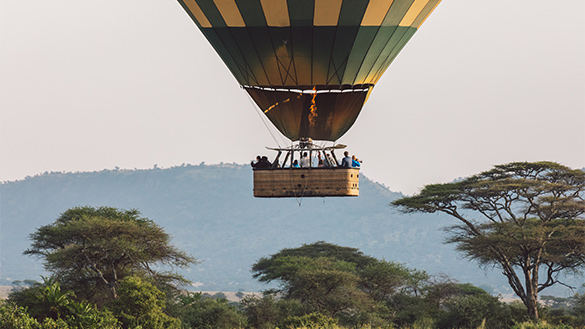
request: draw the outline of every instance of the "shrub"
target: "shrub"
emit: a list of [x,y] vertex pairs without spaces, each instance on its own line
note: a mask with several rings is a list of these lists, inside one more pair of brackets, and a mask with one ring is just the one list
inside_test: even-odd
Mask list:
[[330,328],[338,324],[337,320],[329,316],[324,315],[320,313],[312,313],[299,316],[290,316],[280,323],[279,328],[293,329],[298,328]]
[[440,328],[476,328],[483,325],[484,328],[505,328],[512,324],[511,317],[511,313],[507,305],[499,301],[497,297],[494,297],[486,293],[464,296],[459,296],[445,303],[446,310],[440,313],[437,325]]
[[230,329],[243,328],[246,323],[246,319],[243,313],[234,306],[230,305],[225,298],[218,299],[214,298],[204,298],[201,293],[191,294],[184,296],[179,296],[179,315],[184,326],[189,328],[212,329]]
[[0,324],[2,327],[2,329],[39,329],[40,327],[39,323],[32,317],[27,313],[25,308],[9,302],[0,301]]
[[260,297],[254,295],[244,297],[241,302],[242,309],[247,317],[248,326],[252,328],[261,329],[274,329],[278,324],[290,316],[301,316],[306,314],[306,306],[298,301],[296,300],[284,300],[275,298],[272,294],[267,294],[260,298]]
[[527,322],[518,323],[514,324],[511,328],[512,329],[573,329],[570,326],[562,324],[557,325],[551,324],[546,323],[545,321],[541,321],[537,322],[525,321]]
[[137,277],[130,276],[123,279],[120,283],[118,294],[118,298],[107,304],[107,306],[119,320],[125,328],[131,328],[140,327],[143,329],[178,329],[181,327],[180,320],[172,317],[163,312],[165,305],[165,295],[152,284]]

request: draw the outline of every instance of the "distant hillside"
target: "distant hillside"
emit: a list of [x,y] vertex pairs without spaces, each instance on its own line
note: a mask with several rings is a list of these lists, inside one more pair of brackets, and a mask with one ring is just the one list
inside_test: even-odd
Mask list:
[[249,166],[233,164],[214,165],[189,165],[164,169],[136,170],[109,170],[85,173],[49,173],[13,182],[5,182],[0,185],[0,285],[10,284],[13,280],[39,279],[39,275],[44,274],[40,260],[21,254],[29,245],[28,235],[39,227],[53,222],[59,214],[71,207],[84,205],[97,206],[105,205],[126,209],[135,208],[160,225],[173,236],[173,244],[197,258],[202,262],[184,273],[186,277],[198,283],[197,289],[215,291],[257,291],[267,288],[251,278],[250,267],[258,258],[275,253],[282,249],[322,240],[344,246],[357,247],[367,255],[405,263],[410,267],[425,270],[431,274],[444,273],[463,282],[492,286],[496,291],[507,292],[507,285],[498,273],[486,273],[473,264],[459,258],[451,245],[442,245],[445,236],[442,227],[455,223],[453,219],[438,215],[403,215],[388,205],[391,201],[402,196],[362,176],[359,198],[305,198],[300,207],[295,199],[257,199],[252,196],[252,173]]

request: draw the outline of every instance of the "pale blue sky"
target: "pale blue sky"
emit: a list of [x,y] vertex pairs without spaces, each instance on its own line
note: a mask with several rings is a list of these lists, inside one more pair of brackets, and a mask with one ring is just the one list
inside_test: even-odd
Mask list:
[[[90,171],[103,169],[167,167],[189,163],[249,162],[267,146],[276,146],[251,102],[177,1],[0,0],[0,181],[15,180],[47,171]],[[348,150],[364,160],[362,173],[394,190],[412,194],[428,183],[444,182],[489,169],[494,165],[514,161],[556,161],[575,168],[585,167],[585,1],[581,0],[445,0],[437,8],[390,67],[377,86],[353,128],[337,142],[349,145]]]

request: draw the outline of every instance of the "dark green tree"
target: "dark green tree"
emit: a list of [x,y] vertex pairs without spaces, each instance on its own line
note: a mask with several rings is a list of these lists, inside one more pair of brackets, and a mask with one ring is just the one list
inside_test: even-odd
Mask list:
[[164,312],[165,306],[165,294],[159,290],[152,284],[143,280],[139,277],[129,276],[120,281],[119,288],[119,298],[113,300],[106,304],[107,308],[111,310],[125,328],[162,329],[177,329],[181,328],[181,321],[168,315]]
[[415,212],[430,213],[441,212],[454,216],[461,223],[448,228],[450,235],[448,242],[456,244],[456,249],[470,259],[478,261],[482,266],[495,266],[501,269],[513,290],[526,306],[529,316],[534,319],[538,318],[538,292],[560,282],[560,273],[580,271],[585,265],[585,222],[582,217],[585,212],[585,172],[569,168],[553,162],[517,162],[498,166],[493,169],[454,183],[427,185],[419,194],[397,200],[392,203],[406,213]]
[[273,328],[277,327],[278,322],[282,321],[286,317],[288,312],[284,312],[278,303],[281,301],[276,299],[273,294],[265,294],[264,296],[260,297],[253,295],[246,296],[239,302],[248,319],[248,324],[251,328],[264,329]]
[[296,318],[304,316],[310,312],[306,305],[297,300],[277,298],[271,293],[265,293],[262,297],[255,295],[250,295],[246,296],[240,301],[240,305],[246,315],[249,328],[264,329],[269,329],[277,327],[287,327],[283,325],[286,320],[293,317]]
[[179,302],[178,309],[183,326],[189,328],[212,329],[231,329],[244,328],[246,324],[246,319],[243,313],[236,306],[230,305],[227,299],[223,298],[209,298],[203,297],[202,293],[186,293],[188,294],[178,296]]
[[363,308],[372,303],[371,299],[359,288],[360,278],[355,272],[355,264],[324,257],[311,258],[304,256],[285,256],[276,258],[271,269],[281,276],[281,288],[279,292],[283,294],[284,298],[297,300],[308,306],[312,311],[333,316],[340,316],[344,314],[354,313],[363,311]]
[[505,328],[512,324],[510,311],[507,305],[498,300],[498,298],[485,293],[486,294],[466,295],[459,296],[449,300],[445,305],[445,309],[440,313],[437,323],[437,328],[477,328],[482,326],[485,328]]
[[572,298],[573,303],[572,308],[570,312],[571,315],[575,317],[574,324],[577,328],[579,326],[585,328],[585,293],[581,293],[583,294],[576,294]]
[[340,246],[322,241],[320,241],[310,244],[304,244],[300,247],[294,248],[287,248],[280,250],[277,254],[273,255],[269,258],[262,258],[254,265],[253,270],[255,272],[255,277],[259,277],[261,282],[269,278],[268,273],[264,273],[263,269],[265,264],[268,265],[272,259],[288,256],[299,256],[313,258],[324,257],[355,264],[357,269],[362,269],[379,261],[376,258],[365,255],[356,248]]
[[438,328],[476,328],[480,327],[489,328],[507,328],[513,323],[510,308],[497,297],[492,296],[484,290],[467,283],[463,284],[451,281],[447,278],[438,278],[429,283],[425,288],[424,301]]
[[402,292],[415,295],[419,294],[421,290],[429,277],[424,271],[410,269],[403,265],[398,263],[381,260],[368,266],[359,272],[361,279],[360,288],[377,301],[385,302],[391,299],[393,295],[398,292]]
[[168,271],[157,271],[152,265],[165,265],[173,267],[185,267],[195,262],[194,258],[175,248],[170,243],[170,236],[150,219],[143,218],[137,210],[121,210],[109,207],[76,207],[66,211],[52,224],[40,227],[35,233],[31,234],[32,246],[25,254],[40,256],[44,259],[45,266],[63,286],[73,290],[78,297],[99,304],[118,297],[117,289],[119,281],[129,275],[145,277],[161,286],[173,286],[187,282],[181,275]]
[[306,313],[316,313],[339,319],[345,324],[372,323],[387,321],[384,317],[387,313],[384,304],[396,291],[412,286],[412,277],[421,273],[410,270],[399,264],[379,260],[361,253],[358,249],[339,246],[322,242],[318,242],[292,249],[284,249],[268,258],[262,258],[251,267],[255,278],[262,282],[278,282],[281,286],[273,291],[288,300],[296,300],[307,306]]
[[43,283],[36,283],[31,287],[24,289],[20,289],[10,294],[9,298],[9,302],[27,311],[29,316],[39,321],[39,323],[50,327],[50,320],[54,320],[58,323],[69,326],[73,328],[101,328],[106,329],[119,328],[118,321],[111,313],[106,310],[100,310],[86,301],[76,301],[74,292],[62,290],[60,283],[52,279],[45,279]]

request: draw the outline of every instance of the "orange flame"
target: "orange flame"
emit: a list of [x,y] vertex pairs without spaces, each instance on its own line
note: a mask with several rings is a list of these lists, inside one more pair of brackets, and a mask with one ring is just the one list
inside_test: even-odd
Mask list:
[[310,112],[308,116],[310,127],[314,127],[316,118],[318,116],[317,112],[316,97],[317,95],[316,90],[316,86],[312,88],[314,92],[312,97],[310,109]]
[[[276,103],[267,108],[264,112],[265,113],[269,112],[271,110],[279,105],[279,102],[276,102]],[[285,103],[290,101],[290,98],[287,99],[282,101],[281,103]]]
[[[265,114],[272,110],[278,106],[280,105],[291,101],[291,97],[280,102],[276,102],[276,103],[270,106],[265,110],[263,111]],[[297,99],[301,97],[301,95],[300,95],[295,98]]]

